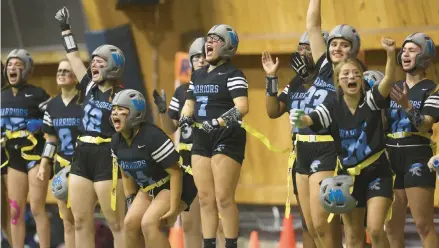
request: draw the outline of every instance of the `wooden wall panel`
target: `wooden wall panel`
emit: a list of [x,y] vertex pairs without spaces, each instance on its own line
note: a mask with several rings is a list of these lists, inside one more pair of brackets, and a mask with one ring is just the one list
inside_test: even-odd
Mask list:
[[[276,0],[271,1],[259,0],[224,0],[220,1],[212,0],[206,0],[202,3],[203,13],[202,19],[205,30],[209,29],[213,24],[226,23],[237,29],[241,42],[238,52],[242,54],[256,54],[266,49],[273,52],[284,53],[295,49],[297,42],[305,28],[306,14],[309,0],[288,1]],[[412,0],[363,0],[359,1],[341,0],[322,0],[322,28],[329,31],[336,25],[346,23],[352,25],[359,31],[362,42],[362,49],[380,49],[380,39],[382,35],[392,36],[400,44],[409,33],[417,31],[429,33],[434,40],[439,40],[439,0],[424,0],[420,1]]]

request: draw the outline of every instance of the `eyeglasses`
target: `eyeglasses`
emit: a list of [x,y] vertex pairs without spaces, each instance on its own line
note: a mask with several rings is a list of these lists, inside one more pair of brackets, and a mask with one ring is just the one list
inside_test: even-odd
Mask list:
[[224,41],[221,37],[217,35],[211,34],[212,35],[208,35],[206,38],[206,41],[209,42],[224,42]]
[[72,72],[70,70],[64,69],[58,69],[57,71],[57,75],[61,75],[70,76],[72,75]]

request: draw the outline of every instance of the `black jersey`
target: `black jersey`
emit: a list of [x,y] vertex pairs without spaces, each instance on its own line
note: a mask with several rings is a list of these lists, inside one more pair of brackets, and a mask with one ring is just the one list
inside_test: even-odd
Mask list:
[[[171,119],[175,120],[179,120],[180,118],[180,114],[184,106],[186,99],[186,93],[189,87],[189,86],[188,82],[177,87],[171,100],[170,105],[168,109],[168,114]],[[180,142],[187,144],[191,144],[192,142],[192,127],[185,125],[187,126],[181,127]]]
[[168,174],[165,170],[179,161],[179,155],[174,146],[171,140],[161,129],[154,125],[149,123],[145,123],[140,126],[139,131],[133,140],[131,146],[128,145],[120,133],[114,133],[111,144],[112,153],[117,159],[119,165],[124,171],[128,175],[134,178],[139,186],[143,188],[155,183],[160,180],[168,176]]
[[243,73],[234,66],[228,62],[226,62],[208,73],[207,71],[209,66],[202,67],[193,73],[189,87],[187,91],[187,99],[196,100],[194,116],[195,120],[200,122],[207,120],[211,120],[215,118],[219,118],[225,112],[234,107],[233,99],[237,97],[248,96],[248,83]]
[[91,81],[90,77],[86,74],[81,81],[77,88],[84,94],[83,109],[83,114],[79,130],[81,135],[99,136],[103,138],[108,138],[112,136],[115,131],[111,123],[110,119],[112,108],[112,104],[110,100],[110,97],[112,93],[112,89],[108,89],[107,91],[103,92],[98,88],[98,84]]
[[81,123],[82,113],[82,108],[78,101],[79,96],[77,94],[66,106],[63,101],[61,93],[48,103],[44,116],[43,125],[43,132],[57,137],[59,141],[58,154],[65,159],[70,161],[74,152],[74,148],[76,144],[76,140],[78,135],[78,129]]
[[[316,68],[319,70],[317,76],[311,86],[307,89],[303,99],[298,107],[303,110],[304,110],[305,114],[310,114],[318,105],[322,104],[327,101],[332,101],[335,97],[335,89],[333,81],[333,72],[332,63],[326,59],[325,53],[318,61],[316,64]],[[304,135],[315,134],[328,134],[328,129],[324,128],[315,133],[312,132],[308,129],[299,129],[299,133]]]
[[[289,85],[287,85],[278,97],[279,101],[283,102],[286,105],[285,112],[289,113],[293,109],[298,109],[305,110],[305,100],[309,86],[305,84],[301,77],[296,75],[292,80]],[[310,128],[299,129],[295,126],[292,133],[309,134],[315,134]]]
[[365,97],[360,102],[354,114],[351,113],[345,102],[342,98],[318,106],[315,111],[309,115],[313,121],[312,130],[318,130],[324,128],[329,128],[330,133],[334,138],[337,151],[340,160],[344,168],[350,168],[364,161],[372,155],[384,149],[385,145],[385,136],[382,124],[382,119],[381,110],[387,107],[389,103],[389,99],[384,99],[378,90],[378,86],[374,86],[371,90],[367,91]]
[[[391,99],[390,105],[387,111],[387,121],[388,125],[387,129],[392,133],[403,132],[418,132],[417,128],[411,123],[406,114],[399,104],[392,100]],[[426,79],[421,81],[409,89],[407,85],[408,93],[408,99],[412,106],[416,109],[422,111],[424,104],[431,92],[436,86],[434,82]],[[400,145],[408,144],[410,145],[417,144],[430,144],[430,140],[426,138],[419,136],[412,136],[403,138],[397,140]],[[400,81],[395,84],[402,89],[405,81]],[[391,140],[388,141],[392,142]]]
[[28,124],[32,121],[42,122],[44,112],[50,99],[49,95],[42,88],[29,84],[24,84],[14,97],[11,86],[1,92],[1,126],[2,132],[7,130],[10,131],[23,130],[28,129]]

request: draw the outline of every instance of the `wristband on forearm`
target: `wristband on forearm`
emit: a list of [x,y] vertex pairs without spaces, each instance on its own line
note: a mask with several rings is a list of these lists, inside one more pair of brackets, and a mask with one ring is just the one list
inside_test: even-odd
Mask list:
[[63,44],[67,53],[73,52],[74,51],[78,51],[78,47],[77,46],[74,38],[72,33],[68,34],[62,35],[63,40]]
[[413,107],[410,108],[405,110],[407,116],[411,123],[416,127],[418,127],[422,125],[424,121],[425,118],[419,110]]
[[278,92],[278,77],[274,76],[267,76],[266,79],[266,96],[277,96]]

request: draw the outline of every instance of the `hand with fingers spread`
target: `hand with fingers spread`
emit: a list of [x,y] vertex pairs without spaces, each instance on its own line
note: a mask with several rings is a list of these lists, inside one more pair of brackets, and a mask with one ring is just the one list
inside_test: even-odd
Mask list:
[[262,59],[261,57],[262,63],[262,65],[267,76],[273,77],[276,76],[279,64],[279,60],[277,56],[276,58],[276,62],[274,62],[269,52],[268,51],[264,51],[262,54]]
[[392,39],[388,37],[383,37],[381,41],[382,47],[388,52],[395,52],[395,41]]
[[158,92],[154,88],[153,94],[154,102],[158,108],[159,112],[162,113],[166,113],[167,108],[166,103],[166,95],[164,91],[162,89],[162,96],[160,96]]
[[55,18],[59,23],[62,30],[63,31],[71,29],[70,28],[69,21],[70,13],[69,15],[69,11],[65,6],[56,12]]
[[194,121],[192,117],[188,116],[181,116],[181,118],[179,120],[179,127],[188,127],[192,126],[192,125]]
[[306,57],[300,55],[300,54],[296,52],[291,55],[291,66],[294,70],[301,78],[305,79],[309,77],[308,66],[306,62],[307,61]]
[[402,108],[404,110],[406,110],[410,108],[411,107],[409,102],[408,99],[408,92],[407,85],[404,81],[403,88],[402,90],[398,85],[393,85],[393,87],[390,94],[392,100],[399,104]]

